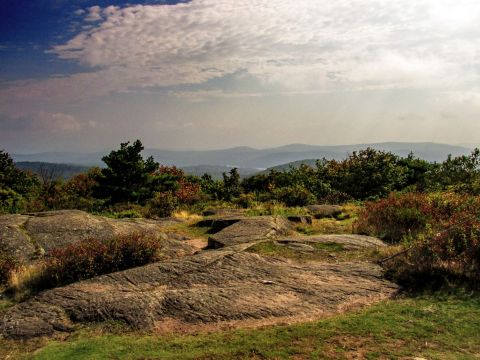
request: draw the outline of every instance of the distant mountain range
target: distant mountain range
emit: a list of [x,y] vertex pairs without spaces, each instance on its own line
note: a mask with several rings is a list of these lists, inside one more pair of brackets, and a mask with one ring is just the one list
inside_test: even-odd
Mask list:
[[[305,159],[319,159],[323,158],[340,160],[355,151],[369,147],[381,150],[390,151],[401,156],[406,156],[411,152],[423,159],[430,161],[444,161],[448,154],[455,156],[471,153],[472,149],[467,147],[433,143],[413,143],[387,142],[383,143],[348,145],[322,146],[316,145],[293,144],[269,149],[255,149],[247,147],[239,147],[221,150],[185,151],[148,149],[144,150],[144,156],[152,156],[160,163],[166,165],[175,165],[182,168],[189,167],[208,166],[235,167],[249,169],[263,169]],[[13,159],[17,162],[34,161],[80,165],[87,166],[102,165],[101,158],[110,151],[92,153],[52,152],[33,154],[12,154]]]
[[[56,179],[60,178],[66,180],[80,173],[85,172],[90,168],[90,166],[76,165],[61,163],[41,162],[37,161],[32,162],[28,161],[15,162],[15,165],[20,169],[30,171],[42,177],[42,173],[47,176]],[[234,168],[233,167],[225,166],[205,165],[205,166],[200,165],[198,166],[187,166],[182,168],[187,174],[192,175],[201,176],[206,173],[211,175],[213,179],[222,179],[223,172],[227,173]],[[259,169],[239,168],[238,170],[241,177],[244,178],[259,172]]]
[[33,172],[41,177],[43,171],[44,175],[51,176],[53,179],[57,178],[68,179],[80,173],[87,171],[90,168],[87,166],[75,165],[60,163],[52,163],[36,161],[33,162],[28,161],[24,162],[16,162],[15,164],[19,169],[26,170]]
[[[329,146],[321,146],[298,144],[293,144],[275,148],[265,149],[255,149],[247,147],[240,147],[222,150],[194,151],[181,151],[148,149],[144,150],[144,156],[152,156],[161,164],[170,166],[174,165],[182,169],[188,174],[200,176],[207,173],[216,179],[222,178],[222,173],[230,171],[233,167],[237,167],[241,176],[246,177],[262,171],[267,171],[271,169],[282,170],[288,169],[290,166],[297,167],[303,164],[314,165],[317,159],[334,159],[341,160],[353,152],[370,147],[380,150],[389,151],[401,156],[407,156],[411,151],[418,157],[430,161],[444,161],[450,153],[453,156],[469,154],[473,148],[433,143],[400,143],[390,142],[383,143]],[[85,171],[92,166],[103,166],[101,159],[109,151],[93,153],[53,152],[33,154],[11,154],[19,168],[39,173],[43,170],[54,171],[58,177],[66,179]]]
[[[254,170],[260,170],[292,162],[308,159],[319,159],[324,158],[341,160],[354,151],[370,147],[380,150],[389,151],[401,156],[407,156],[411,151],[418,157],[430,161],[444,161],[448,155],[457,156],[470,153],[473,148],[435,143],[420,143],[386,142],[382,143],[328,146],[293,144],[274,148],[262,149],[256,149],[248,147],[241,147],[219,150],[187,151],[148,149],[144,150],[144,156],[153,156],[157,162],[166,165],[175,165],[182,168],[190,168],[197,173],[198,168],[219,167],[225,171],[232,167]],[[34,161],[70,164],[89,166],[102,166],[101,158],[110,151],[92,153],[50,152],[31,154],[12,154],[13,159],[17,162]]]

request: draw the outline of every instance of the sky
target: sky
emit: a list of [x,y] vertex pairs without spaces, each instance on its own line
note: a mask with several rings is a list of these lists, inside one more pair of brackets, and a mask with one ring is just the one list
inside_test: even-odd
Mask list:
[[16,153],[51,151],[91,152],[115,148],[123,141],[141,139],[146,147],[164,149],[213,149],[246,146],[264,148],[294,143],[326,145],[397,141],[479,145],[480,138],[480,2],[476,0],[247,0],[136,1],[80,0],[3,0],[0,9],[0,148]]

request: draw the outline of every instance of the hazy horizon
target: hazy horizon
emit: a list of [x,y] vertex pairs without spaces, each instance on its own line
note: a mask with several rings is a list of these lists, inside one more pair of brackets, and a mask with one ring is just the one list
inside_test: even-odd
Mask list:
[[0,147],[10,152],[23,154],[54,151],[93,152],[116,148],[123,141],[141,139],[146,148],[177,150],[212,150],[246,146],[262,149],[294,144],[337,145],[394,142],[428,142],[477,146],[480,133],[480,3],[470,0],[405,0],[394,2],[375,0],[333,2],[324,0],[302,0],[295,2],[284,0],[195,0],[189,1],[167,0],[33,0],[26,3],[9,1],[0,8]]
[[[324,144],[317,144],[295,143],[283,144],[276,146],[265,147],[245,146],[240,145],[224,148],[165,148],[145,147],[145,150],[153,150],[179,152],[191,152],[214,151],[231,150],[244,148],[258,151],[274,149],[292,146],[323,147],[351,147],[364,145],[369,146],[369,145],[394,144],[422,144],[443,145],[468,149],[474,149],[480,146],[477,144],[452,144],[429,142],[408,142],[386,141],[381,142],[363,143],[337,144],[326,145]],[[102,148],[97,150],[69,151],[53,151],[23,152],[11,152],[12,154],[23,155],[59,152],[85,154],[92,154],[102,152],[109,152],[115,149],[119,148],[120,143],[112,148]],[[132,142],[137,139],[130,139],[128,140],[124,140],[121,142]],[[0,148],[0,149],[9,152],[8,149]]]

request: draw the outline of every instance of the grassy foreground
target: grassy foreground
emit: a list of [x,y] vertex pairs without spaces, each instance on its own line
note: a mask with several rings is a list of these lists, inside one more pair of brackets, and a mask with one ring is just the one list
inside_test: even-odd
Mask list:
[[[476,294],[457,293],[452,295],[443,294],[429,295],[385,301],[354,313],[339,315],[312,323],[271,327],[253,330],[236,330],[196,335],[155,336],[136,333],[123,333],[119,331],[107,334],[97,328],[84,328],[63,341],[54,341],[31,344],[22,344],[5,341],[0,342],[0,357],[8,358],[49,359],[238,359],[246,358],[263,359],[403,359],[418,357],[429,359],[480,359],[480,297]],[[25,353],[25,349],[32,349],[40,347],[36,352]]]

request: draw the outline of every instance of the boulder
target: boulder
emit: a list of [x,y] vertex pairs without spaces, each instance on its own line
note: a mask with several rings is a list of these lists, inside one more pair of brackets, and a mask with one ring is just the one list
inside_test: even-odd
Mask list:
[[71,243],[91,238],[106,239],[115,236],[137,233],[148,233],[167,240],[164,230],[167,225],[171,225],[176,220],[168,219],[159,220],[137,219],[113,219],[94,215],[78,210],[63,210],[61,211],[53,211],[23,215],[6,215],[0,216],[0,246],[3,251],[22,261],[28,261],[53,248],[65,246]]
[[239,219],[233,224],[210,236],[208,240],[208,247],[211,249],[216,249],[228,246],[251,242],[264,239],[273,238],[282,235],[287,235],[291,229],[291,224],[285,217],[271,216],[260,216],[258,217],[247,217]]
[[389,246],[377,238],[368,236],[352,234],[339,235],[335,234],[327,235],[316,235],[277,239],[276,242],[280,244],[313,244],[317,243],[326,244],[340,244],[344,250],[356,250],[366,248],[376,248]]
[[176,328],[191,331],[210,325],[215,328],[246,324],[270,324],[310,320],[323,315],[343,311],[351,306],[370,303],[389,297],[397,291],[397,286],[383,278],[382,269],[376,264],[354,262],[338,264],[307,263],[297,264],[243,251],[250,245],[238,245],[214,251],[205,251],[193,256],[150,265],[102,276],[44,292],[28,301],[16,305],[6,311],[0,323],[0,329],[4,337],[20,339],[42,336],[51,336],[58,332],[71,331],[76,323],[83,323],[107,321],[122,321],[136,329],[153,329],[171,331]]

